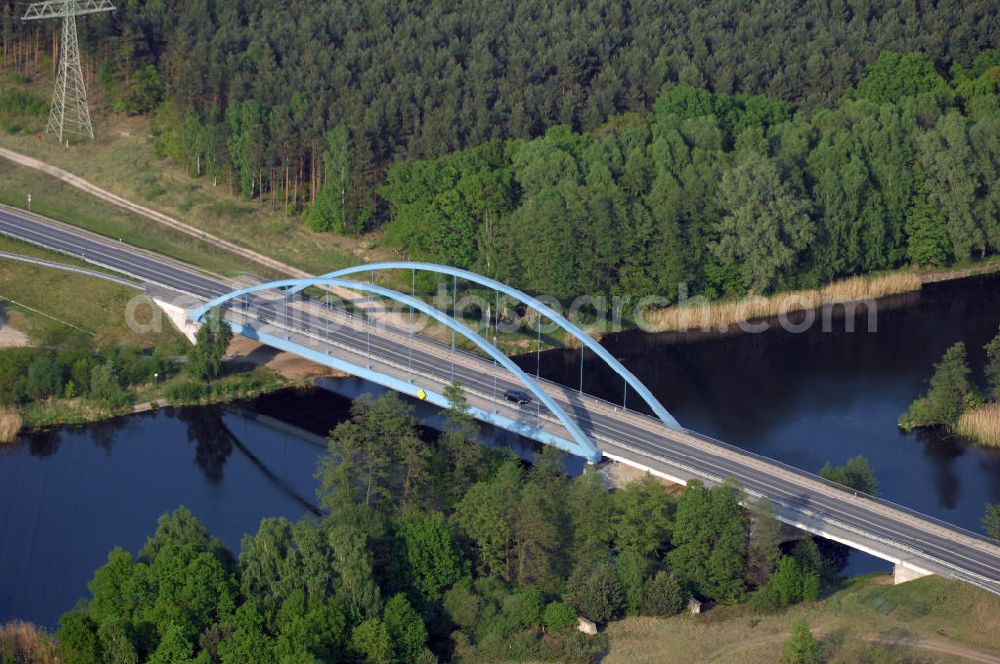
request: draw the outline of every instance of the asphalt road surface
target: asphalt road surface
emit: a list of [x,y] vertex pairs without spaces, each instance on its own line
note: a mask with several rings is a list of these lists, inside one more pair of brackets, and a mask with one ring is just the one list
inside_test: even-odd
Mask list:
[[[543,379],[542,386],[577,422],[606,455],[629,464],[658,471],[680,479],[699,477],[710,483],[734,478],[749,495],[771,498],[781,519],[896,562],[902,561],[937,574],[958,578],[1000,595],[1000,547],[985,538],[893,504],[836,487],[812,475],[691,432],[670,430],[656,419],[621,408]],[[370,362],[375,369],[441,386],[455,379],[463,383],[472,404],[569,438],[559,421],[535,402],[522,407],[502,400],[502,390],[523,388],[510,374],[486,358],[459,351],[453,354],[449,346],[390,326],[374,329],[362,319],[304,298],[287,298],[272,293],[249,296],[233,302],[228,315],[363,366]],[[73,256],[128,276],[148,286],[157,286],[205,301],[236,290],[239,285],[168,258],[56,222],[0,207],[0,233]]]

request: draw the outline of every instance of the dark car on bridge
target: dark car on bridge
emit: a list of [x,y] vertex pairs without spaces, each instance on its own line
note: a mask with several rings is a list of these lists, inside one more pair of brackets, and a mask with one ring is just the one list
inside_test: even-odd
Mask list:
[[522,405],[526,405],[532,402],[531,396],[520,390],[509,389],[504,391],[504,398],[509,401]]

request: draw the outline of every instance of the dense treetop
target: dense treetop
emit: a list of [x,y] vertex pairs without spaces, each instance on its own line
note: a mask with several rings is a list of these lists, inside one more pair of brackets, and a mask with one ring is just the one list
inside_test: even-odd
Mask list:
[[257,533],[245,536],[235,557],[184,508],[163,516],[156,532],[136,555],[115,548],[89,584],[90,597],[62,617],[57,637],[65,663],[136,662],[183,664],[366,662],[374,664],[521,661],[594,662],[607,647],[606,635],[588,637],[575,631],[578,613],[601,623],[627,615],[669,616],[681,612],[690,595],[729,604],[752,598],[756,609],[769,610],[818,597],[823,576],[835,575],[842,563],[835,546],[822,552],[811,538],[781,550],[780,526],[769,503],[760,500],[749,515],[740,509],[741,491],[732,483],[708,489],[696,480],[677,498],[650,476],[610,493],[593,469],[572,480],[565,475],[562,453],[545,447],[528,469],[510,454],[469,443],[470,423],[460,388],[454,388],[445,431],[435,441],[420,433],[410,411],[395,395],[356,401],[351,417],[330,433],[329,450],[317,474],[324,515],[290,524],[286,519],[264,518]]
[[[593,130],[620,113],[648,110],[665,86],[686,84],[725,94],[765,94],[798,107],[833,106],[883,50],[924,53],[941,72],[956,64],[968,66],[1000,30],[995,3],[986,0],[892,3],[792,1],[743,3],[732,0],[683,0],[666,5],[652,0],[434,1],[304,2],[300,0],[183,0],[176,2],[129,0],[113,13],[88,17],[81,33],[88,62],[107,91],[107,100],[118,110],[147,113],[166,100],[161,113],[166,128],[180,133],[188,110],[194,113],[188,128],[203,122],[208,131],[185,139],[199,143],[209,158],[191,165],[197,172],[213,168],[214,148],[227,147],[249,193],[291,181],[315,184],[328,132],[343,124],[352,138],[355,181],[366,181],[384,165],[401,157],[436,156],[498,138],[530,138],[559,123],[577,130]],[[15,42],[54,30],[57,22],[20,23],[20,3],[0,1],[0,33],[7,65]],[[361,186],[354,205],[372,205],[370,186]]]
[[[563,298],[587,292],[676,297],[679,283],[708,297],[814,286],[835,278],[913,263],[939,265],[985,255],[1000,248],[1000,105],[1000,53],[988,49],[1000,28],[995,2],[879,3],[684,1],[674,3],[547,0],[543,2],[302,2],[185,0],[174,3],[131,1],[112,14],[88,17],[85,50],[106,104],[122,112],[155,114],[156,150],[187,165],[192,175],[228,181],[237,191],[301,214],[314,230],[355,233],[385,226],[389,240],[411,256],[476,268],[524,287]],[[4,64],[17,67],[39,50],[33,36],[54,26],[18,23],[15,3],[5,0],[0,11]]]
[[565,298],[588,292],[676,298],[682,283],[693,293],[716,296],[815,286],[840,277],[912,264],[944,265],[1000,250],[1000,96],[1000,51],[987,50],[968,67],[953,67],[947,78],[938,73],[926,55],[884,52],[835,108],[794,112],[788,103],[769,97],[714,93],[681,83],[659,95],[649,114],[621,114],[592,132],[576,132],[560,124],[534,140],[494,141],[433,160],[404,161],[391,166],[379,193],[392,209],[386,236],[413,256],[480,270],[534,290]]

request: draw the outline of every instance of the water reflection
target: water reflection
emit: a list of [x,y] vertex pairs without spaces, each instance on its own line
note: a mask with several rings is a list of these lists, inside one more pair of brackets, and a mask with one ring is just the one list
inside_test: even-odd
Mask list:
[[947,510],[954,510],[958,503],[959,485],[959,479],[955,471],[956,459],[960,458],[965,453],[965,446],[956,438],[942,436],[940,432],[916,432],[911,436],[922,445],[924,456],[929,460],[939,504]]
[[[0,622],[22,618],[53,629],[61,613],[73,606],[113,546],[137,550],[154,530],[158,516],[184,504],[234,551],[244,534],[256,532],[263,517],[282,516],[295,520],[317,509],[311,499],[316,483],[313,474],[323,448],[288,431],[269,428],[237,409],[198,409],[180,408],[140,414],[95,425],[54,429],[23,436],[19,443],[0,448],[0,485],[13,500],[0,501]],[[325,404],[339,403],[339,397],[323,394]]]
[[[948,346],[961,339],[967,344],[974,377],[981,376],[984,355],[980,349],[1000,328],[1000,273],[959,281],[927,285],[921,292],[891,303],[879,302],[877,332],[867,333],[867,319],[862,310],[852,333],[841,319],[826,333],[819,324],[797,335],[776,328],[762,334],[717,335],[624,333],[607,337],[601,342],[632,371],[685,426],[816,473],[824,462],[842,463],[851,456],[863,453],[872,462],[886,498],[977,531],[987,502],[1000,500],[1000,450],[985,450],[940,432],[901,436],[896,419],[916,396],[926,390],[932,367]],[[585,352],[584,389],[615,403],[622,403],[622,380]],[[575,387],[579,381],[579,351],[561,350],[542,354],[541,375]],[[535,356],[519,358],[521,364],[535,370]],[[629,394],[628,406],[642,408],[638,399]]]
[[195,459],[208,481],[213,484],[219,484],[223,478],[223,470],[227,460],[233,451],[232,436],[223,425],[218,408],[202,408],[200,409],[183,409],[177,412],[178,419],[185,423],[187,440],[196,444]]

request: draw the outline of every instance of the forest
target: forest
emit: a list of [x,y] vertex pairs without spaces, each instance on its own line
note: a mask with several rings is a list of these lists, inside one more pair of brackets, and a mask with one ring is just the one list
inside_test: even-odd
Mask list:
[[837,278],[908,265],[944,265],[1000,250],[1000,96],[1000,51],[990,50],[975,58],[971,68],[953,67],[950,81],[938,74],[926,55],[884,52],[836,108],[794,112],[789,104],[771,97],[718,94],[680,84],[659,95],[648,115],[622,115],[593,132],[577,133],[560,124],[533,141],[495,141],[434,160],[408,161],[392,165],[380,193],[393,209],[385,234],[416,257],[480,270],[536,291],[567,299],[577,294],[658,295],[675,302],[682,284],[691,292],[713,297],[821,286]]
[[[914,2],[901,6],[819,1],[739,4],[728,0],[671,3],[552,0],[544,2],[225,2],[189,0],[177,3],[129,2],[112,14],[88,17],[83,35],[87,71],[98,103],[114,112],[153,115],[156,149],[198,176],[225,183],[264,204],[301,216],[315,229],[354,233],[385,228],[388,239],[410,255],[474,267],[522,286],[561,297],[597,292],[674,297],[679,282],[708,297],[814,285],[842,276],[914,263],[940,265],[996,251],[1000,238],[997,228],[997,51],[989,51],[1000,20],[992,2]],[[5,0],[0,10],[3,67],[13,72],[39,72],[55,45],[52,25],[17,22],[18,5]]]
[[[749,601],[755,611],[771,612],[804,600],[814,600],[836,585],[845,556],[842,546],[808,538],[782,545],[780,525],[766,499],[741,509],[741,489],[728,482],[710,489],[693,480],[682,493],[671,492],[651,475],[610,493],[592,468],[573,480],[566,475],[562,454],[552,447],[538,451],[532,465],[523,464],[509,451],[492,450],[470,441],[477,431],[458,383],[450,387],[446,429],[436,436],[418,428],[409,407],[393,395],[355,401],[350,418],[334,428],[317,474],[322,515],[293,523],[281,518],[264,518],[257,533],[245,536],[235,556],[184,508],[162,516],[155,533],[136,554],[115,548],[89,584],[90,597],[62,616],[56,636],[62,662],[241,663],[365,661],[374,663],[534,661],[590,662],[607,647],[607,635],[585,635],[576,630],[578,614],[602,623],[628,615],[669,616],[685,610],[689,596],[726,605]],[[866,462],[859,458],[843,469],[824,468],[832,480],[874,483]]]

